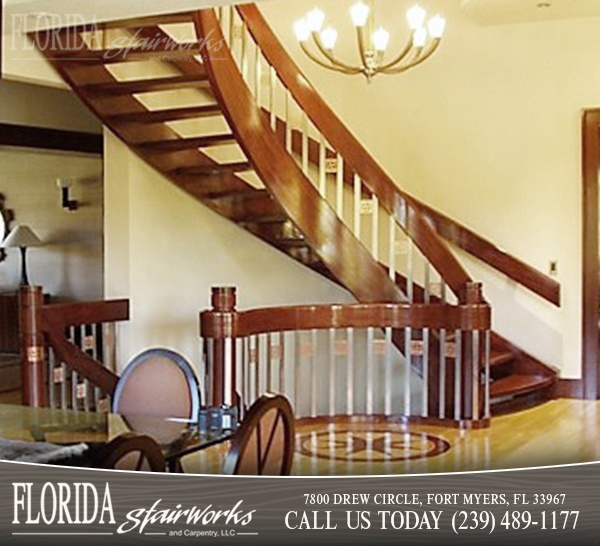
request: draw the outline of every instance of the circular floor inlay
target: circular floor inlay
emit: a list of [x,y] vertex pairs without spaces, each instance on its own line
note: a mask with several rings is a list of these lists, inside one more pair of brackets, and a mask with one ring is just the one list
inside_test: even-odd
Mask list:
[[417,459],[431,457],[447,452],[450,448],[450,444],[444,439],[424,433],[383,430],[336,430],[301,434],[298,439],[297,451],[303,455],[325,459],[358,462],[388,462]]

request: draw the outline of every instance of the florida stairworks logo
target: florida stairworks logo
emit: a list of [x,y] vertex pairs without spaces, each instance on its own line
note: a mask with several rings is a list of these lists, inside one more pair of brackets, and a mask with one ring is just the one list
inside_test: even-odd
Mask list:
[[[150,535],[211,537],[244,535],[256,533],[241,532],[251,523],[255,510],[246,510],[242,507],[243,500],[238,501],[233,507],[225,509],[217,508],[212,505],[184,507],[178,503],[174,508],[164,506],[162,499],[156,500],[151,506],[136,508],[127,512],[122,519],[115,515],[109,484],[105,483],[103,487],[87,482],[66,483],[62,482],[47,482],[42,485],[25,482],[17,482],[13,484],[13,535],[44,534],[56,534],[56,530],[64,526],[76,526],[76,532],[66,532],[61,534],[120,534],[134,533]],[[108,531],[102,533],[86,532],[99,529]],[[35,532],[29,532],[30,527],[35,525]],[[19,526],[17,531],[14,526]]]

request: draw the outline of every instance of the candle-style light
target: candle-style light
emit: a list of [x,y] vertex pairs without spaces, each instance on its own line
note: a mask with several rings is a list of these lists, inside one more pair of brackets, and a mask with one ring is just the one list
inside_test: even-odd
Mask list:
[[[313,61],[325,68],[349,75],[362,74],[370,81],[376,74],[400,74],[424,62],[438,49],[445,31],[446,21],[440,14],[427,19],[427,11],[419,5],[412,6],[406,14],[410,35],[403,49],[390,60],[386,58],[391,37],[390,32],[382,26],[374,29],[374,7],[360,0],[350,8],[350,17],[357,34],[360,64],[353,65],[342,61],[335,56],[335,49],[339,35],[337,30],[331,26],[324,27],[326,19],[326,13],[319,8],[314,8],[306,16],[295,23],[294,30],[303,52]],[[313,47],[308,47],[312,37]]]

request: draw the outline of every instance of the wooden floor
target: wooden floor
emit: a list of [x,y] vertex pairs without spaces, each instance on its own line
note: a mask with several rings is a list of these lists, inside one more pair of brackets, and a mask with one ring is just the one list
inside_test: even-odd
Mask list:
[[[297,448],[292,473],[296,475],[361,475],[447,472],[528,467],[574,463],[600,460],[600,402],[559,399],[547,402],[535,407],[513,414],[495,417],[489,429],[462,431],[434,426],[412,425],[405,427],[397,425],[373,425],[340,423],[300,426],[297,431]],[[184,459],[185,472],[219,474],[227,446],[220,446]]]

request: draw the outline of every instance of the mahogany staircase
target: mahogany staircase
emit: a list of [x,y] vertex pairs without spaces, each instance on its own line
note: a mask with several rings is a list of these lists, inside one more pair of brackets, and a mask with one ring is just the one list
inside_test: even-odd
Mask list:
[[[178,14],[64,29],[57,34],[38,32],[32,39],[69,85],[111,131],[154,168],[204,204],[295,259],[347,288],[359,302],[462,303],[473,282],[444,239],[468,252],[555,305],[561,305],[557,283],[505,253],[466,228],[405,194],[392,180],[334,114],[292,61],[253,4],[237,7]],[[491,401],[501,402],[525,395],[547,393],[557,377],[555,371],[493,333],[491,340]],[[409,348],[417,367],[424,340],[418,336],[393,340],[401,350]],[[70,48],[56,47],[50,37],[63,35]],[[444,342],[451,348],[455,341],[450,335]],[[129,47],[122,49],[123,37],[128,37]]]

